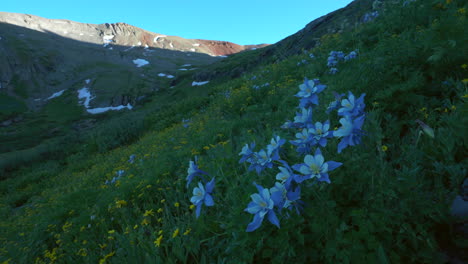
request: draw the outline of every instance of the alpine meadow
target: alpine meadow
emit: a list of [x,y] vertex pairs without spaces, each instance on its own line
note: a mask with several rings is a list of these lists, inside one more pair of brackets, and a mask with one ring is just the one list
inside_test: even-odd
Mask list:
[[[66,55],[38,50],[43,40],[37,40],[37,51],[22,38],[4,37],[0,42],[10,44],[23,64],[41,52],[40,63],[50,68],[62,58],[74,58],[82,64],[62,63],[78,81],[64,83],[72,87],[49,97],[42,107],[32,109],[27,97],[35,91],[17,75],[14,96],[0,91],[0,121],[22,117],[18,122],[0,128],[0,263],[415,263],[468,263],[468,151],[468,2],[464,0],[355,0],[347,6],[312,22],[299,32],[275,44],[250,48],[222,57],[193,52],[190,57],[181,52],[135,47],[127,51],[106,50],[121,53],[106,60],[88,59],[72,46]],[[116,61],[145,51],[149,56],[125,66]],[[151,60],[151,56],[167,65],[167,72]],[[116,102],[107,108],[110,99]]]

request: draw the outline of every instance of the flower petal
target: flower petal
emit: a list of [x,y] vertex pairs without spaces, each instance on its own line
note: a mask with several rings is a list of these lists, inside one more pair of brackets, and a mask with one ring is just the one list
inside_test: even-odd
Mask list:
[[277,226],[279,229],[280,227],[280,223],[274,211],[272,210],[270,210],[267,215],[268,220],[273,224]]
[[261,226],[262,222],[264,217],[260,216],[259,214],[255,214],[252,222],[248,224],[246,231],[247,232],[251,232],[255,230]]

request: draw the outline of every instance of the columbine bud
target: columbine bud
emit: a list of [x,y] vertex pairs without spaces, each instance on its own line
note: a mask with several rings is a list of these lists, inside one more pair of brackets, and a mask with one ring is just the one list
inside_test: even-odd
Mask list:
[[434,136],[434,130],[426,124],[421,121],[422,120],[417,119],[416,121],[421,127],[424,133],[432,138],[434,138],[435,134]]

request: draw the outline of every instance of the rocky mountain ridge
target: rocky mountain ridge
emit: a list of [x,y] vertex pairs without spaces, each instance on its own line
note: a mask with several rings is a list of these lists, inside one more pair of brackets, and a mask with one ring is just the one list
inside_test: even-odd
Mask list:
[[268,46],[268,44],[252,45],[240,45],[226,41],[195,39],[186,39],[176,36],[171,36],[152,32],[124,23],[115,23],[95,24],[81,23],[68,20],[58,19],[49,19],[33,15],[16,13],[0,12],[0,23],[6,23],[46,33],[50,33],[75,40],[85,42],[96,44],[101,44],[105,46],[112,44],[117,45],[133,47],[158,48],[164,49],[204,53],[213,56],[223,56],[232,54],[247,50]]

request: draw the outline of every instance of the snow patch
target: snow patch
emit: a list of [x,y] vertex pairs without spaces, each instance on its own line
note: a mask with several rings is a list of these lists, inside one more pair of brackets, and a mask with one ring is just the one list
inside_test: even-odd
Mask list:
[[161,77],[165,77],[167,75],[163,73],[159,73],[158,76]]
[[103,37],[103,41],[104,45],[102,46],[106,47],[113,42],[114,35],[104,35]]
[[170,47],[173,48],[174,48],[173,44],[174,43],[170,42]]
[[129,102],[126,106],[122,105],[121,105],[114,107],[103,107],[99,108],[87,109],[87,112],[93,114],[97,114],[109,111],[110,110],[121,110],[126,108],[130,110],[133,108],[130,104]]
[[78,35],[82,36],[85,34],[81,33]]
[[159,38],[163,38],[168,36],[164,35],[158,35],[160,36],[156,36],[153,41],[155,44],[157,42]]
[[137,44],[138,46],[142,46],[140,45],[143,43],[139,42]]
[[197,51],[193,48],[191,48],[190,51],[194,52]]
[[65,90],[62,90],[53,94],[49,97],[45,100],[48,100],[61,96]]
[[192,86],[199,86],[209,83],[209,81],[198,82],[194,81],[192,82]]
[[201,45],[199,43],[196,43],[192,44],[192,46],[199,47]]
[[66,31],[62,32],[65,34],[68,34],[68,32]]
[[137,60],[133,60],[133,62],[136,66],[137,67],[141,67],[146,65],[150,63],[149,62],[143,59],[135,59]]
[[166,77],[170,79],[174,78],[174,76],[172,75],[167,75]]
[[148,49],[149,47],[149,46],[145,44],[145,45],[144,49]]
[[78,93],[78,95],[79,103],[85,106],[85,108],[89,108],[89,105],[90,101],[95,97],[92,97],[90,92],[88,88],[86,87],[83,88],[77,91]]

